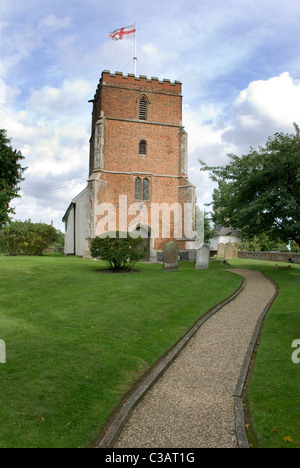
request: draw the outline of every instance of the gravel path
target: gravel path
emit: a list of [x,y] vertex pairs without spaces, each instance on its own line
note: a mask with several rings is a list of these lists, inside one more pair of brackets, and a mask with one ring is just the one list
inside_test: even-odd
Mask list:
[[175,360],[136,407],[115,444],[115,448],[237,448],[237,441],[235,430],[234,405],[233,396],[249,344],[258,320],[275,291],[273,284],[259,272],[247,270],[234,270],[234,272],[246,278],[246,287],[232,302],[222,308],[206,322],[202,326]]

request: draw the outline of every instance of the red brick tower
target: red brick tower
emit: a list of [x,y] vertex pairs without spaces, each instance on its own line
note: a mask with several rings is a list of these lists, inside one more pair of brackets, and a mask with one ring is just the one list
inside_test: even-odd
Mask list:
[[[187,172],[187,135],[182,124],[182,91],[180,82],[167,80],[159,81],[157,77],[149,79],[145,76],[137,77],[131,74],[126,76],[119,72],[112,74],[108,71],[103,71],[93,102],[92,123],[92,133],[90,143],[89,199],[88,229],[87,237],[91,239],[105,230],[111,230],[114,216],[117,230],[125,230],[126,222],[130,230],[138,229],[143,236],[148,247],[148,260],[155,261],[161,259],[163,247],[170,239],[176,241],[183,259],[191,258],[189,241],[191,240],[184,227],[185,205],[193,208],[190,212],[194,223],[195,201],[195,189],[188,179]],[[163,225],[168,216],[170,220],[170,229],[163,232]],[[108,212],[111,204],[115,209],[108,218]],[[157,217],[157,208],[159,212],[159,224],[154,221]],[[138,210],[144,214],[138,217]],[[178,230],[178,224],[183,228]],[[164,214],[162,208],[167,209]]]

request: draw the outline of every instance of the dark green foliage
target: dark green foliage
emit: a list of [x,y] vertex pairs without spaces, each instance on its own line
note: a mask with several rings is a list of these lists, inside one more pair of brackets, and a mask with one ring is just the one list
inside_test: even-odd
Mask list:
[[143,240],[140,236],[136,238],[132,238],[128,233],[122,233],[116,230],[116,233],[106,233],[99,237],[94,238],[91,242],[91,254],[93,258],[100,258],[107,263],[110,269],[115,270],[129,270],[140,260],[145,256],[146,247],[144,245]]
[[290,245],[291,251],[292,252],[296,253],[300,253],[300,246],[298,246],[298,244],[294,241],[292,241]]
[[59,230],[57,230],[57,238],[53,243],[49,244],[48,248],[59,249],[63,249],[65,244],[65,234]]
[[300,246],[300,134],[299,127],[294,123],[296,134],[290,134],[276,133],[273,138],[269,138],[265,146],[256,150],[252,148],[249,154],[239,157],[235,155],[229,155],[230,160],[229,164],[223,167],[208,167],[203,161],[201,170],[210,171],[212,180],[219,184],[213,195],[213,206],[214,210],[213,221],[224,226],[240,229],[243,240],[248,239],[255,235],[259,236],[264,233],[272,240],[280,240],[287,244],[293,240]]
[[265,233],[260,236],[256,236],[250,237],[245,241],[236,243],[237,250],[246,251],[272,251],[287,252],[289,251],[287,245],[283,242],[279,240],[274,240],[269,238]]
[[28,221],[23,222],[19,221],[8,224],[0,233],[0,250],[11,255],[42,255],[44,249],[57,240],[57,232],[54,227],[46,224],[38,223],[32,223]]
[[25,169],[21,167],[20,160],[24,159],[20,151],[13,150],[10,144],[10,140],[6,138],[6,131],[0,128],[0,227],[9,221],[9,214],[14,213],[14,210],[8,206],[13,198],[19,197],[18,192],[19,191],[18,184],[23,180],[22,175]]

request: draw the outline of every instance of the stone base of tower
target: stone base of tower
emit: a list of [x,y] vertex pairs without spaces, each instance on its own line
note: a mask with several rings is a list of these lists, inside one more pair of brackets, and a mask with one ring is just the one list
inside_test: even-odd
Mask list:
[[[178,260],[183,261],[188,261],[195,262],[196,260],[196,250],[194,249],[192,250],[179,250],[178,259]],[[148,257],[141,260],[141,262],[158,263],[164,262],[163,261],[163,251],[153,251]],[[86,249],[82,254],[84,259],[92,259],[91,254],[89,249]]]

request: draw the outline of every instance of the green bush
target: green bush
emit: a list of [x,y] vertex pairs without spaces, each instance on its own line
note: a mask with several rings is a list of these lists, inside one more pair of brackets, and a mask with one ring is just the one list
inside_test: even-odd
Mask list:
[[0,232],[0,250],[3,252],[13,256],[18,255],[42,255],[44,249],[57,240],[57,232],[54,227],[46,224],[38,223],[32,223],[28,221],[23,222],[19,221],[15,221],[5,226]]
[[290,245],[291,251],[291,252],[296,253],[300,253],[300,248],[296,242],[297,241],[292,241]]
[[144,257],[146,248],[141,237],[134,238],[130,237],[129,233],[122,233],[116,230],[116,233],[106,233],[93,239],[91,243],[90,251],[93,258],[100,258],[107,263],[108,267],[113,270],[129,270],[140,260]]
[[273,251],[288,252],[288,248],[286,244],[282,241],[280,239],[276,240],[271,239],[267,234],[262,234],[259,236],[254,236],[247,238],[242,242],[236,243],[236,247],[241,251]]

